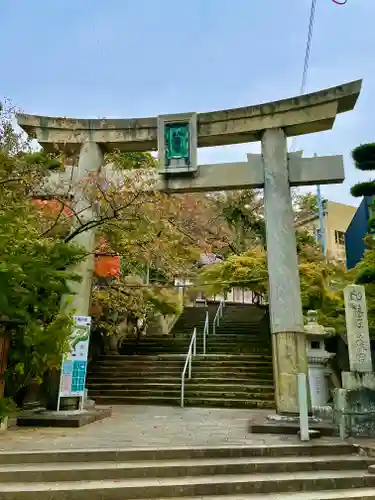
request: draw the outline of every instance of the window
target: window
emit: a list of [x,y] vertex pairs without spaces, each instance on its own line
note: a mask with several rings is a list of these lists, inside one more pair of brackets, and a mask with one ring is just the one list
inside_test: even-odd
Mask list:
[[342,231],[335,230],[335,243],[338,245],[344,246],[345,244],[345,233]]

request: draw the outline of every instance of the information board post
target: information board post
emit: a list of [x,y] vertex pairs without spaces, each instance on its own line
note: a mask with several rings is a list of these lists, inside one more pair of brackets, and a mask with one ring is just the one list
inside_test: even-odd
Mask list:
[[91,317],[87,316],[75,316],[71,335],[69,341],[70,347],[70,351],[64,358],[62,362],[60,380],[58,400],[57,407],[57,411],[60,411],[61,399],[71,397],[76,397],[80,398],[80,408],[82,411],[84,404],[86,375],[87,371],[88,350],[89,346],[91,321]]

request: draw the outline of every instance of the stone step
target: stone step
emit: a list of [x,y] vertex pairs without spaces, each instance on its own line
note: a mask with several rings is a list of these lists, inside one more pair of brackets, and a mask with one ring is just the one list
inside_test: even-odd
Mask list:
[[[121,371],[132,371],[137,368],[140,372],[147,369],[160,370],[165,371],[166,369],[177,370],[183,367],[186,361],[186,355],[180,355],[180,360],[162,361],[132,360],[130,356],[128,360],[121,362],[103,362],[96,361],[89,365],[89,370],[99,370],[107,372],[112,370]],[[215,360],[211,361],[207,360],[200,360],[197,358],[192,358],[192,366],[201,369],[206,367],[209,369],[221,368],[229,370],[231,369],[235,370],[240,367],[249,371],[272,371],[272,360],[255,361],[254,360],[242,361],[225,361]]]
[[282,459],[278,458],[219,458],[187,460],[171,460],[120,462],[122,461],[106,462],[76,462],[72,463],[62,462],[55,463],[6,465],[0,468],[0,484],[11,482],[49,482],[72,481],[110,480],[137,478],[190,477],[227,474],[259,474],[290,473],[308,471],[316,471],[365,470],[367,466],[375,461],[368,458],[347,455],[337,456],[313,457],[287,457]]
[[[163,371],[143,371],[121,372],[97,372],[88,374],[88,381],[90,382],[94,380],[103,380],[109,383],[115,382],[130,381],[132,380],[137,381],[144,380],[148,378],[154,381],[163,381],[166,379],[174,378],[181,379],[182,371],[177,371],[165,370]],[[209,379],[214,379],[218,383],[225,383],[229,380],[246,379],[248,384],[257,385],[264,381],[264,382],[269,384],[273,383],[273,376],[272,372],[257,373],[256,371],[252,372],[232,371],[234,372],[225,372],[218,370],[216,372],[212,370],[198,370],[193,368],[192,373],[192,380]]]
[[[238,344],[245,345],[266,345],[270,343],[270,339],[256,334],[258,335],[243,335],[239,337],[238,335],[233,336],[229,335],[211,335],[206,337],[207,343],[211,343],[221,345],[234,345]],[[121,344],[126,347],[153,347],[181,345],[188,346],[191,340],[191,331],[187,336],[180,333],[173,338],[157,341],[147,341],[143,340],[139,343],[126,341]],[[200,342],[202,342],[203,336],[199,331],[196,339]]]
[[[110,376],[114,375],[121,376],[126,376],[127,374],[142,375],[149,373],[156,377],[168,374],[181,374],[183,366],[166,364],[158,366],[152,365],[135,365],[121,366],[117,367],[109,366],[91,367],[89,373],[98,376]],[[192,364],[192,370],[194,375],[209,376],[220,374],[227,376],[234,373],[241,373],[243,377],[250,376],[255,377],[259,376],[262,378],[273,377],[272,365],[257,365],[253,366],[233,365],[204,365]]]
[[[239,333],[244,334],[252,332],[256,332],[260,333],[265,332],[264,326],[257,322],[250,322],[246,320],[242,321],[238,321],[234,318],[225,318],[225,320],[220,321],[219,325],[216,325],[215,332],[217,334],[221,332],[226,331],[232,332],[239,331]],[[211,327],[210,332],[213,333],[213,324],[211,323]]]
[[[217,383],[207,383],[204,378],[202,383],[198,383],[193,378],[185,381],[185,386],[186,390],[192,390],[214,392],[230,392],[239,390],[244,393],[258,393],[260,394],[273,392],[273,385],[263,385],[263,386],[248,384],[247,380],[243,383],[232,384],[222,383],[218,387]],[[88,382],[88,388],[94,391],[103,390],[151,390],[155,389],[160,390],[162,389],[169,390],[179,389],[181,385],[181,380],[177,378],[175,382],[165,382],[161,381],[145,382],[142,380],[135,382],[127,382],[129,381],[110,383],[107,381],[101,383],[95,382]]]
[[[163,386],[150,388],[131,388],[127,387],[121,388],[96,388],[91,386],[89,389],[89,396],[94,399],[105,397],[117,399],[138,396],[144,398],[150,396],[164,398],[177,398],[182,394],[179,386],[167,389]],[[203,398],[210,399],[251,400],[274,401],[274,391],[267,392],[254,390],[250,392],[238,387],[231,390],[220,389],[216,390],[212,390],[202,387],[193,387],[185,386],[185,398],[192,398],[201,399]]]
[[[197,497],[184,497],[184,500],[264,500],[375,500],[375,491],[371,488],[357,488],[353,490],[330,490],[320,491],[283,493],[275,495],[274,493],[271,494],[229,495],[201,496]],[[168,500],[177,500],[182,497],[172,497]]]
[[[216,354],[252,354],[270,354],[271,350],[269,345],[260,343],[256,345],[251,345],[247,344],[241,345],[237,343],[235,344],[218,344],[206,343],[206,349],[208,354],[215,354],[215,351],[221,351]],[[165,354],[185,355],[187,354],[189,345],[185,346],[174,346],[170,347],[166,346],[153,347],[129,348],[122,348],[121,351],[122,355],[134,356],[135,355],[149,355],[153,356]],[[203,354],[203,342],[197,342],[197,354]]]
[[314,443],[275,445],[239,446],[205,447],[187,447],[151,448],[101,449],[41,451],[0,451],[0,465],[45,463],[96,462],[119,461],[131,461],[146,460],[150,461],[169,460],[192,460],[196,459],[256,457],[262,458],[267,457],[310,457],[346,455],[357,456],[358,448],[350,444],[339,441],[334,441],[327,443],[316,442]]
[[259,345],[261,346],[265,346],[270,344],[269,339],[265,339],[259,336],[255,337],[251,337],[245,336],[241,339],[232,339],[227,336],[212,336],[207,338],[207,344],[217,345],[224,346],[228,345],[229,346],[235,346],[235,345],[255,347]]
[[[257,355],[243,356],[244,359],[240,359],[235,355],[232,357],[223,355],[219,357],[215,356],[211,359],[207,357],[202,358],[198,356],[193,357],[193,361],[194,366],[216,367],[217,365],[228,367],[242,367],[246,368],[257,367],[272,367],[272,356],[263,356]],[[95,362],[95,368],[106,368],[110,367],[114,369],[121,369],[134,366],[151,367],[155,367],[168,363],[168,366],[179,367],[185,365],[186,357],[182,355],[178,358],[150,359],[145,358],[141,360],[136,357],[131,356],[121,359],[114,360],[110,359],[100,359]]]
[[270,347],[270,341],[257,338],[259,339],[255,339],[233,340],[235,341],[229,340],[216,339],[208,338],[206,342],[206,345],[218,346],[223,347],[238,347],[236,346],[253,348],[258,347]]
[[[186,397],[184,401],[185,406],[198,407],[227,408],[271,409],[275,409],[275,405],[274,401],[255,399],[239,399],[212,398]],[[118,397],[101,395],[96,397],[91,396],[89,392],[90,397],[95,400],[96,404],[105,406],[112,405],[143,405],[180,406],[180,397],[145,396],[138,396],[140,395]]]
[[[177,376],[172,376],[168,374],[157,378],[153,375],[148,377],[145,373],[140,379],[139,375],[134,376],[130,375],[121,377],[115,375],[110,378],[107,376],[103,376],[93,375],[88,378],[88,385],[93,384],[107,384],[111,385],[115,383],[128,385],[132,384],[147,383],[156,383],[160,384],[169,383],[181,383],[181,373]],[[193,378],[187,381],[187,383],[200,385],[205,383],[217,385],[218,384],[229,383],[246,385],[263,386],[267,386],[271,385],[273,381],[273,377],[263,378],[244,378],[240,375],[228,378],[220,376],[200,377],[194,376]]]
[[[245,354],[243,355],[250,354],[254,354],[254,352],[253,350],[249,351],[244,350],[242,351],[234,351],[236,350],[231,351],[222,349],[223,350],[218,349],[214,350],[206,349],[206,352],[209,354],[218,354],[216,355],[225,354],[234,354],[238,355]],[[260,354],[269,355],[267,352],[263,351],[262,353],[262,351],[258,353]]]
[[212,366],[192,364],[192,369],[194,374],[203,374],[200,376],[204,376],[203,373],[207,374],[216,372],[217,373],[221,373],[226,376],[233,373],[240,373],[244,376],[254,376],[269,377],[267,376],[273,377],[272,364],[266,365],[256,365],[252,366],[240,365],[237,366],[233,365],[220,365]]
[[211,335],[212,338],[220,337],[224,338],[233,336],[234,337],[240,337],[245,340],[247,339],[252,340],[258,340],[260,339],[264,341],[267,340],[271,340],[267,332],[263,332],[258,329],[245,329],[241,327],[236,328],[236,326],[227,327],[229,328],[223,327],[216,328],[216,333]]
[[[237,372],[227,373],[218,372],[216,373],[212,372],[196,371],[192,370],[192,381],[196,381],[198,383],[202,380],[210,380],[214,381],[218,384],[227,382],[230,380],[237,384],[237,380],[239,380],[241,384],[244,379],[249,384],[256,385],[269,384],[273,384],[273,375],[268,373],[262,374],[256,373],[246,374]],[[181,379],[182,372],[175,372],[166,371],[162,372],[132,372],[128,374],[121,374],[113,373],[109,374],[103,373],[88,374],[88,381],[107,381],[107,383],[129,381],[144,381],[149,380],[162,382],[168,379]]]
[[[132,361],[148,361],[152,362],[157,361],[163,362],[168,361],[185,361],[186,355],[182,354],[171,354],[149,355],[131,355],[133,356],[120,355],[114,354],[116,355],[103,355],[98,358],[97,362],[115,362],[113,363]],[[220,355],[212,354],[197,354],[194,358],[194,362],[211,361],[242,361],[244,362],[262,360],[272,360],[272,356],[255,353],[256,354],[241,354],[237,355],[233,354],[224,354]]]
[[208,476],[146,478],[111,480],[44,482],[25,483],[15,482],[0,484],[0,500],[52,500],[61,500],[71,497],[74,491],[74,499],[79,500],[90,497],[90,500],[115,500],[172,498],[178,491],[179,497],[213,495],[216,500],[218,495],[229,495],[262,494],[342,489],[372,488],[375,493],[375,476],[361,471],[308,471],[302,472],[279,474],[243,474]]

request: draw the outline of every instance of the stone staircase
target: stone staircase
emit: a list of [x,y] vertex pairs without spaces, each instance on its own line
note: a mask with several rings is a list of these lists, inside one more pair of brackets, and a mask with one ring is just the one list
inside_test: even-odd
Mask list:
[[0,452],[0,500],[65,500],[69,498],[80,500],[174,499],[183,498],[187,500],[236,500],[250,498],[254,500],[340,500],[348,499],[366,500],[375,499],[375,475],[368,472],[375,459],[360,455],[357,448],[349,444],[332,442],[323,444],[248,447],[152,449],[99,450],[32,452]]
[[[197,406],[247,408],[274,408],[274,398],[272,360],[266,310],[256,306],[228,305],[215,335],[209,335],[207,342],[207,355],[196,355],[193,361],[192,378],[185,383],[185,406]],[[112,355],[101,356],[89,369],[88,382],[89,396],[100,405],[130,404],[180,405],[181,375],[193,329],[196,325],[199,333],[197,341],[197,353],[202,352],[202,335],[206,309],[199,307],[186,309],[170,336],[144,338],[137,347],[129,341],[123,347],[122,355]],[[209,312],[212,319],[217,308],[215,303]]]

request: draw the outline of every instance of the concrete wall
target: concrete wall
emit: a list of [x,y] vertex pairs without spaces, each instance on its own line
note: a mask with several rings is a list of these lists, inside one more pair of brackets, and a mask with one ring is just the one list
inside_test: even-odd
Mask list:
[[344,235],[356,211],[356,207],[328,201],[327,204],[326,229],[325,227],[326,234],[327,256],[332,259],[339,260],[345,263],[346,262],[345,243],[345,239],[341,244],[336,242],[335,232],[340,231]]
[[363,240],[368,231],[368,222],[370,214],[369,206],[372,202],[373,197],[364,197],[345,233],[346,257],[346,264],[348,269],[353,268],[363,257],[366,246]]
[[[344,235],[352,219],[356,212],[356,207],[339,203],[328,201],[324,217],[325,235],[327,250],[327,254],[328,258],[334,260],[346,263],[345,241],[341,244],[336,241],[336,231],[340,231]],[[306,229],[315,235],[315,231],[320,228],[319,216],[318,216],[299,227],[302,229]]]

